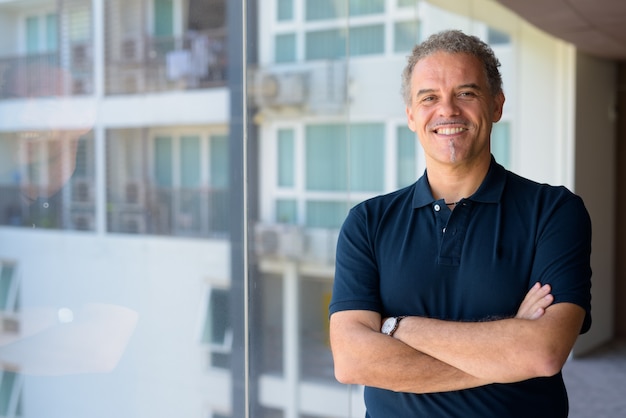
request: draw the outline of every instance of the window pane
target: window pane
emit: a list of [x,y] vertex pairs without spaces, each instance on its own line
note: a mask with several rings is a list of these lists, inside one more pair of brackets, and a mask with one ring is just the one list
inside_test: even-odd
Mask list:
[[280,223],[296,224],[298,219],[297,214],[297,200],[288,199],[279,199],[276,203],[276,221]]
[[212,187],[219,188],[227,188],[228,186],[229,161],[228,142],[228,137],[225,135],[213,135],[210,139],[210,183]]
[[200,164],[200,142],[198,136],[183,136],[181,139],[181,186],[185,188],[198,187],[200,184],[200,171],[201,173]]
[[39,17],[28,17],[26,20],[26,49],[27,53],[31,54],[35,54],[40,52],[40,32]]
[[345,125],[321,125],[317,126],[307,126],[306,131],[306,186],[307,190],[322,190],[331,191],[346,190],[347,186],[347,168],[346,163],[348,155],[346,129]]
[[419,43],[419,21],[414,20],[412,21],[395,23],[394,28],[394,52],[410,52],[417,43]]
[[278,133],[278,186],[283,187],[293,187],[295,183],[295,152],[294,131],[291,129],[281,129]]
[[501,121],[493,125],[491,139],[491,149],[495,159],[502,165],[507,168],[510,168],[510,150],[511,146],[510,131],[510,124],[507,122]]
[[306,20],[313,21],[313,20],[332,19],[345,16],[347,8],[346,0],[305,0],[305,12]]
[[382,54],[384,51],[385,38],[384,37],[385,32],[384,25],[374,25],[372,26],[356,27],[351,29],[349,41],[350,55],[354,56],[376,54]]
[[275,62],[279,63],[292,62],[296,60],[296,34],[282,34],[276,36],[275,44],[276,44],[275,58]]
[[167,137],[159,136],[155,138],[154,144],[155,160],[154,172],[157,186],[169,187],[173,186],[173,176],[172,137]]
[[356,124],[350,126],[349,152],[350,166],[349,180],[350,184],[349,189],[355,191],[383,192],[385,176],[384,162],[385,148],[384,150],[385,139],[384,124]]
[[345,37],[340,30],[335,29],[325,30],[306,32],[306,60],[327,59],[337,59],[345,56],[346,52],[346,42]]
[[293,4],[294,0],[277,0],[277,21],[287,21],[293,19]]
[[306,204],[306,226],[313,228],[339,228],[343,222],[348,210],[348,205],[346,202],[324,201],[308,201]]
[[349,14],[352,16],[364,15],[384,13],[385,0],[349,0]]
[[397,130],[397,184],[398,188],[408,186],[417,180],[417,172],[416,149],[418,140],[415,133],[407,127],[399,127]]
[[491,45],[502,45],[509,44],[511,41],[510,36],[506,33],[490,27],[488,27],[487,42]]
[[57,14],[46,14],[46,51],[56,51],[58,48],[58,33]]

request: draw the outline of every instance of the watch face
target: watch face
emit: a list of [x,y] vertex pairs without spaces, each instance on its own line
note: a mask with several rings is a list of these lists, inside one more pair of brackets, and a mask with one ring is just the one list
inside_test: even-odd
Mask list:
[[381,332],[388,335],[394,330],[396,323],[397,319],[395,317],[391,317],[391,318],[386,319],[381,328]]

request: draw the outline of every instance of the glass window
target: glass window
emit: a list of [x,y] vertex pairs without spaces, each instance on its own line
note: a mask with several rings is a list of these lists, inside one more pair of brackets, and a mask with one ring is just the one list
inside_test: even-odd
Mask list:
[[172,138],[164,136],[157,136],[154,143],[155,161],[154,171],[156,183],[158,186],[165,187],[171,187],[173,184],[173,159],[172,154],[173,150],[172,145]]
[[304,276],[301,280],[299,296],[300,318],[300,369],[303,380],[324,380],[334,382],[334,369],[329,344],[329,328],[328,311],[332,290],[332,281],[325,277],[316,277]]
[[384,12],[385,0],[306,0],[306,20],[337,19],[348,15],[353,16],[377,14]]
[[347,164],[348,150],[347,127],[344,125],[313,125],[306,127],[306,149],[305,153],[306,161],[306,186],[307,190],[315,190],[338,191],[347,189]]
[[505,121],[501,121],[493,125],[491,139],[491,149],[495,159],[502,165],[507,168],[510,168],[510,150],[511,146],[510,131],[510,123]]
[[209,350],[209,366],[213,367],[224,368],[230,367],[230,353],[232,346],[232,340],[233,336],[229,318],[230,304],[230,294],[227,289],[213,288],[209,290],[206,306],[206,313],[201,338],[202,343],[207,345]]
[[38,17],[28,17],[26,20],[26,50],[28,54],[36,54],[40,52],[40,25]]
[[294,131],[291,129],[281,129],[278,133],[278,186],[283,187],[293,187],[295,184],[295,146]]
[[200,175],[201,175],[200,159],[201,155],[200,150],[200,139],[196,136],[181,136],[181,162],[180,167],[181,171],[180,175],[181,179],[181,186],[184,188],[195,188],[199,186],[201,181]]
[[307,126],[306,133],[306,180],[307,190],[344,191],[348,190],[365,191],[382,191],[384,182],[384,124],[353,124],[348,127],[344,125],[317,125]]
[[310,31],[305,34],[306,60],[332,59],[343,58],[346,54],[346,41],[342,31],[338,29],[329,29],[327,30]]
[[174,31],[173,22],[174,5],[172,0],[154,0],[154,35],[160,37],[173,35]]
[[297,212],[297,201],[293,199],[278,199],[276,202],[276,221],[280,223],[293,224],[297,224],[298,219]]
[[332,228],[336,229],[340,227],[347,214],[349,208],[347,203],[343,201],[326,201],[310,200],[306,202],[306,226],[312,228]]
[[293,14],[294,0],[277,0],[277,21],[288,21],[293,19]]
[[495,29],[491,27],[488,27],[487,36],[487,42],[491,45],[503,45],[511,43],[510,35],[502,31]]
[[328,19],[335,19],[347,15],[347,5],[346,0],[305,0],[305,12],[306,20],[310,21]]
[[6,371],[4,372],[0,371],[0,416],[7,417],[19,417],[23,416],[20,385],[20,377],[17,373]]
[[45,36],[46,44],[46,51],[56,51],[58,48],[58,20],[56,14],[48,14],[45,16],[46,28],[46,38]]
[[296,62],[296,34],[282,34],[276,36],[275,43],[276,47],[275,54],[275,62],[277,63]]
[[399,127],[397,130],[397,187],[399,188],[407,186],[413,183],[417,180],[417,156],[416,152],[418,140],[416,134],[407,127]]
[[12,263],[2,262],[0,265],[0,312],[12,311],[15,309],[17,300],[17,282],[15,272],[15,267]]
[[420,28],[418,20],[411,20],[413,21],[397,22],[394,25],[394,52],[410,52],[416,44],[420,42],[419,35],[419,30]]
[[350,29],[349,44],[349,51],[351,56],[355,56],[377,54],[381,54],[384,52],[385,38],[385,30],[384,25],[370,25],[372,26],[353,27]]
[[228,178],[229,174],[229,163],[228,140],[228,136],[224,135],[212,135],[210,138],[210,183],[213,188],[227,188],[229,184]]

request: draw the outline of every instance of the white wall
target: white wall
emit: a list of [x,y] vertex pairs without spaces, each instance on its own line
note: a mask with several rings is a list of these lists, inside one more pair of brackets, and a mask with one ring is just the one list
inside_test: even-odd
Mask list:
[[616,119],[615,112],[617,85],[617,65],[613,62],[579,53],[576,60],[577,73],[576,78],[576,146],[575,171],[575,190],[584,200],[592,219],[593,238],[592,243],[592,312],[593,322],[591,330],[578,341],[575,352],[581,354],[612,338],[614,330],[614,299],[613,294],[615,275],[615,216],[616,200],[615,196],[616,150]]

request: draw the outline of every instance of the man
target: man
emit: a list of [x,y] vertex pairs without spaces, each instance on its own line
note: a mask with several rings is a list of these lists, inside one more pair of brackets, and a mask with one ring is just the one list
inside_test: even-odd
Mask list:
[[568,410],[567,396],[560,371],[579,333],[586,332],[590,326],[590,258],[591,224],[582,200],[563,187],[541,185],[508,172],[494,160],[489,149],[492,124],[499,121],[505,101],[498,61],[490,47],[478,39],[455,30],[438,33],[414,48],[402,78],[408,125],[417,135],[426,155],[426,172],[413,186],[363,202],[351,210],[342,228],[337,247],[336,274],[330,310],[330,335],[337,379],[343,383],[365,385],[367,417],[567,417]]

